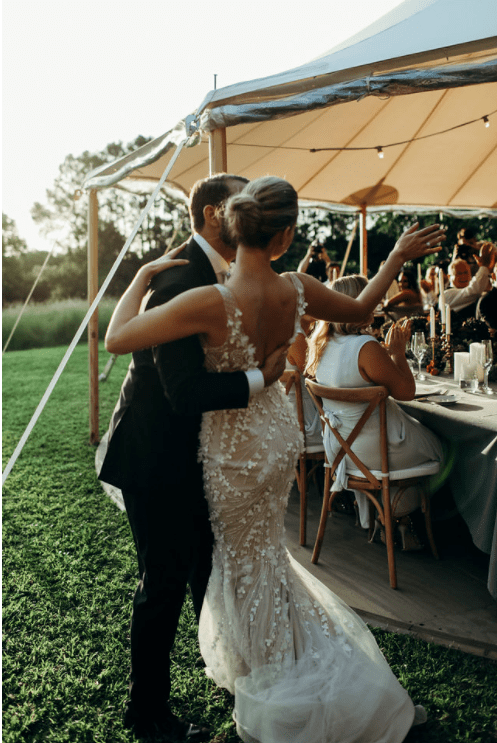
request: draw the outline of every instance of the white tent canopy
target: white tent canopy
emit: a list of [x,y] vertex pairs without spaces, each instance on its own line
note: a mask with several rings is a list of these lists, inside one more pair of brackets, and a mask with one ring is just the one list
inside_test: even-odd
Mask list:
[[[494,0],[408,0],[361,33],[310,63],[280,74],[212,91],[197,112],[202,135],[199,145],[183,151],[167,181],[187,194],[194,181],[208,174],[209,154],[208,134],[215,130],[226,129],[227,170],[252,178],[268,173],[285,177],[295,186],[301,199],[352,205],[413,205],[441,208],[497,208],[496,178],[497,159],[497,7]],[[120,161],[89,174],[83,187],[101,189],[125,180],[129,183],[157,180],[165,169],[177,140],[185,136],[182,122],[173,130]],[[383,149],[383,159],[378,158],[378,146]],[[493,126],[484,127],[484,116]]]
[[[366,213],[366,208],[418,207],[440,210],[483,209],[497,216],[497,0],[408,0],[359,34],[308,64],[267,78],[245,82],[210,92],[193,117],[195,133],[172,166],[165,185],[187,195],[194,182],[214,171],[232,172],[251,179],[268,173],[288,179],[298,191],[301,200],[339,205]],[[160,180],[185,133],[185,121],[125,158],[90,172],[81,187],[90,191],[89,246],[90,302],[97,293],[97,190],[114,186],[140,190]],[[98,440],[98,330],[95,315],[90,323],[90,352],[91,440]],[[366,272],[367,252],[364,247],[361,253],[361,271]]]

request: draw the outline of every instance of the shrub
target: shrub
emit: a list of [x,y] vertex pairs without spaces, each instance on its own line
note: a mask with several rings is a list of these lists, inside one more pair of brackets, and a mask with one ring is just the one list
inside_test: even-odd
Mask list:
[[[76,333],[88,309],[88,304],[85,300],[72,299],[61,301],[28,305],[21,318],[8,347],[8,351],[69,345]],[[9,336],[22,308],[21,303],[10,306],[2,311],[2,336],[4,345]],[[99,340],[103,339],[114,308],[118,300],[104,298],[99,305]],[[87,342],[87,335],[85,331],[81,338],[80,342]]]

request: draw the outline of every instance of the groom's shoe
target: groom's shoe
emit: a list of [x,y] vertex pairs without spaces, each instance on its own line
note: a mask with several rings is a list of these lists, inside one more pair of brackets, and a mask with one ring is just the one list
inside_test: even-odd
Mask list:
[[210,740],[210,729],[198,726],[178,718],[169,711],[162,719],[154,719],[135,709],[129,701],[124,711],[123,722],[125,728],[132,728],[136,736],[144,743],[199,743]]
[[175,731],[175,736],[174,741],[190,743],[199,743],[210,740],[211,735],[209,729],[177,718],[177,727]]

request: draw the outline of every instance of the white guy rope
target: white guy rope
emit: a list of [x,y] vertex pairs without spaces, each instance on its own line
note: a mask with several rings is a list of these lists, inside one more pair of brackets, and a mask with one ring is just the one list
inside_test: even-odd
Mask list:
[[132,232],[115,261],[77,331],[44,394],[5,469],[2,476],[2,485],[4,484],[23,448],[31,432],[46,404],[54,388],[88,323],[132,242],[157,196],[163,184],[187,140],[185,139],[179,143],[173,156],[142,212]]
[[44,262],[37,276],[25,302],[19,314],[8,338],[6,342],[2,351],[2,355],[4,354],[16,329],[19,322],[30,300],[36,286],[47,264],[49,259],[53,252],[55,247],[58,244],[55,240],[50,250],[46,257]]
[[[98,377],[98,382],[105,382],[107,379],[115,363],[117,358],[117,354],[113,354],[108,361],[102,373]],[[171,249],[175,239],[178,233],[179,229],[177,226],[174,230],[173,234],[168,243],[164,252],[166,255]]]

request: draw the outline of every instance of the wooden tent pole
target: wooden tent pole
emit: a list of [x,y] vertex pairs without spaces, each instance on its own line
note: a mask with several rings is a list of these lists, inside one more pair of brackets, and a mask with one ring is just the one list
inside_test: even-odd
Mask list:
[[360,246],[360,273],[366,277],[367,277],[368,254],[367,247],[366,213],[366,204],[364,201],[361,205]]
[[357,230],[358,220],[356,217],[354,225],[351,236],[348,243],[344,257],[342,263],[339,275],[341,278],[344,274],[345,270],[350,253],[355,237]]
[[211,131],[209,135],[209,163],[210,175],[222,172],[227,173],[227,157],[226,134],[226,128]]
[[[97,444],[99,440],[99,404],[98,371],[98,306],[89,320],[88,329],[89,370],[90,444]],[[88,298],[90,306],[98,293],[98,202],[97,191],[92,189],[89,193],[88,218]]]

